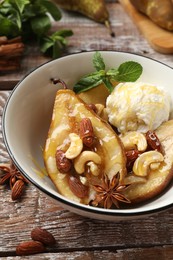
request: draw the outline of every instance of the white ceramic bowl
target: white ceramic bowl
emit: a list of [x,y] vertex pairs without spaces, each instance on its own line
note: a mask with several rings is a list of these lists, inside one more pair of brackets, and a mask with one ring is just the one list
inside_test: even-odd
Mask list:
[[[87,52],[68,56],[46,63],[39,67],[23,78],[13,90],[6,104],[3,115],[3,133],[5,144],[11,158],[23,174],[39,189],[43,192],[56,200],[58,204],[67,209],[76,213],[89,217],[107,220],[125,220],[130,218],[141,217],[166,209],[172,206],[173,202],[173,187],[168,189],[163,195],[146,204],[129,209],[107,209],[97,208],[76,203],[65,198],[59,194],[50,179],[46,175],[36,174],[36,170],[40,171],[36,164],[40,167],[44,168],[42,153],[46,138],[49,127],[55,95],[58,87],[50,83],[50,78],[60,78],[64,80],[70,89],[83,75],[94,71],[92,60],[94,52]],[[173,69],[161,63],[154,60],[130,53],[105,51],[101,53],[108,68],[119,66],[123,62],[132,60],[140,63],[143,67],[143,73],[139,81],[148,82],[165,87],[173,101]]]

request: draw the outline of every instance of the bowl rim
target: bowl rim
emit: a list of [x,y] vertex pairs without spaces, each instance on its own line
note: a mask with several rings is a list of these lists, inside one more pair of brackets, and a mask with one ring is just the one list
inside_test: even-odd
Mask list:
[[[161,212],[162,211],[167,210],[173,206],[173,202],[167,205],[156,208],[143,211],[135,212],[121,212],[121,209],[117,209],[120,211],[118,212],[113,209],[109,209],[93,207],[75,202],[64,197],[64,198],[57,196],[52,193],[44,188],[38,183],[29,176],[22,168],[16,159],[12,152],[8,143],[8,142],[5,129],[5,121],[7,108],[11,99],[13,95],[16,90],[25,79],[26,78],[33,72],[45,65],[62,59],[67,58],[70,56],[74,56],[83,54],[88,53],[96,53],[94,52],[98,51],[101,53],[112,53],[131,54],[135,56],[138,56],[147,60],[150,60],[165,66],[173,70],[171,66],[164,63],[153,58],[136,53],[126,51],[112,50],[93,50],[89,51],[84,51],[75,53],[71,53],[56,59],[52,59],[43,63],[36,67],[30,70],[23,76],[12,90],[4,106],[2,114],[2,134],[3,140],[9,156],[12,161],[14,164],[25,177],[36,187],[44,193],[55,200],[60,202],[61,204],[65,204],[70,207],[75,208],[81,211],[86,211],[90,213],[94,213],[96,215],[105,215],[115,217],[124,217],[143,216]],[[126,209],[130,211],[130,208]],[[58,191],[57,194],[58,195]]]

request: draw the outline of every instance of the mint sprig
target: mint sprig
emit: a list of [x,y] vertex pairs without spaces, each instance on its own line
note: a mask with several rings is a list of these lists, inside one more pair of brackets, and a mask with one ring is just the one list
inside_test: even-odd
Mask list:
[[59,57],[62,49],[67,45],[67,42],[66,37],[72,36],[73,34],[74,33],[70,30],[61,30],[56,32],[51,35],[44,36],[41,41],[40,44],[40,48],[43,53],[49,53],[51,50],[51,56],[54,58]]
[[101,55],[98,51],[96,51],[93,57],[93,64],[96,70],[96,72],[94,72],[85,76],[76,83],[73,89],[75,93],[80,93],[96,87],[102,83],[103,83],[110,93],[113,91],[114,87],[111,81],[124,82],[134,82],[139,78],[142,73],[143,69],[141,65],[139,63],[132,61],[128,61],[123,63],[117,68],[112,68],[106,71],[106,67],[103,59]]
[[50,55],[54,58],[59,57],[62,48],[67,45],[67,41],[65,38],[70,36],[73,34],[71,30],[60,30],[50,35],[50,31],[52,24],[50,17],[55,21],[59,21],[62,17],[61,13],[59,9],[56,4],[51,1],[47,0],[4,0],[0,2],[0,36],[7,36],[8,38],[12,38],[18,36],[22,36],[23,41],[27,43],[34,40],[38,43],[42,52]]
[[99,52],[98,51],[94,54],[93,59],[93,64],[95,68],[97,71],[104,70],[105,70],[105,64],[103,59]]

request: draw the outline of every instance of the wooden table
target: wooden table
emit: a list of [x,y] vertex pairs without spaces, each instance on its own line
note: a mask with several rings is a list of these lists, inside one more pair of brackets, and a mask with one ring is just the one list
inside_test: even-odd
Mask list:
[[[23,197],[22,200],[15,202],[11,200],[10,190],[4,186],[0,186],[0,259],[67,259],[141,259],[173,259],[173,209],[142,219],[125,221],[111,222],[90,219],[79,216],[60,208],[56,202],[47,197],[37,189],[33,185],[29,184]],[[117,1],[107,1],[113,28],[116,34],[116,38],[111,38],[106,28],[102,25],[96,23],[84,17],[75,14],[63,12],[63,19],[59,22],[54,24],[54,28],[61,27],[71,28],[74,32],[74,36],[70,38],[68,47],[63,53],[63,55],[84,51],[97,50],[115,50],[132,52],[156,59],[173,67],[173,56],[161,54],[154,51],[148,44],[121,6]],[[2,110],[12,88],[22,77],[32,69],[49,60],[40,54],[36,46],[28,46],[22,61],[22,66],[20,71],[0,76],[0,114],[2,117]],[[47,253],[35,255],[28,257],[16,257],[15,250],[17,243],[30,239],[30,232],[36,225],[48,229],[55,237],[58,243],[53,247],[48,248]],[[3,141],[2,135],[0,132],[0,162],[5,162],[9,161],[9,157],[6,151]]]

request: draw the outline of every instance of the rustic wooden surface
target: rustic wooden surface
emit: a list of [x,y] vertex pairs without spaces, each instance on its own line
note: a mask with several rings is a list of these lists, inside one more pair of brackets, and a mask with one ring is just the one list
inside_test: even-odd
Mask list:
[[[57,203],[46,196],[30,184],[27,188],[23,198],[17,202],[12,201],[10,191],[6,186],[0,186],[0,259],[31,259],[35,260],[44,259],[80,259],[84,260],[95,259],[126,259],[160,259],[173,260],[173,209],[142,219],[136,220],[112,222],[108,222],[90,219],[79,216],[60,208]],[[116,34],[115,38],[110,37],[105,27],[81,16],[75,14],[63,13],[63,19],[58,24],[54,24],[54,28],[57,27],[71,28],[74,32],[74,36],[70,38],[68,47],[63,53],[63,55],[84,51],[95,50],[111,50],[126,51],[141,54],[156,59],[173,67],[173,55],[164,55],[156,52],[151,48],[128,16],[118,2],[114,1],[107,1],[113,28]],[[36,46],[27,47],[22,63],[21,71],[0,76],[0,126],[3,108],[10,93],[8,89],[12,89],[17,82],[28,72],[43,63],[50,59],[41,56]],[[20,242],[30,239],[30,232],[36,225],[48,229],[55,237],[58,243],[53,247],[48,248],[46,253],[24,257],[20,257],[16,256],[15,251],[16,245]],[[0,162],[7,162],[9,158],[4,145],[1,130],[0,128]]]

